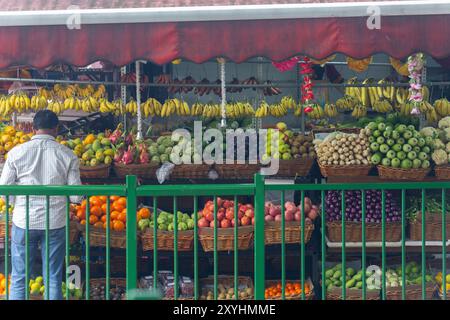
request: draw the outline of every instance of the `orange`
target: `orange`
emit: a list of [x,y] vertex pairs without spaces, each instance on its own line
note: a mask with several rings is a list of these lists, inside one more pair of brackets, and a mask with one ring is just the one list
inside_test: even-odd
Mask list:
[[81,207],[82,209],[86,209],[87,201],[88,200],[83,200],[81,203]]
[[100,220],[102,221],[100,222],[106,223],[107,216],[106,215],[102,215]]
[[147,208],[141,208],[138,212],[141,218],[142,218],[146,219],[150,217],[150,210]]
[[121,221],[117,220],[115,221],[114,221],[113,225],[113,229],[116,231],[123,231],[125,228],[125,224]]
[[92,196],[90,199],[90,205],[93,206],[97,206],[101,207],[102,203],[98,196]]
[[95,227],[99,228],[103,228],[103,223],[100,221],[99,221],[95,223],[94,226]]
[[120,198],[119,196],[110,196],[110,200],[113,202]]
[[81,220],[80,224],[82,225],[86,225],[86,220],[84,219],[82,220]]
[[1,272],[0,275],[0,281],[4,279],[5,277]]
[[105,203],[103,203],[101,207],[102,212],[105,214],[107,213],[107,204]]
[[106,203],[107,201],[107,196],[99,196],[99,198],[102,203]]
[[126,221],[126,214],[120,213],[117,218],[117,220],[118,220],[125,223]]
[[111,220],[116,220],[118,217],[120,213],[121,212],[116,211],[112,211],[110,215]]
[[120,197],[117,201],[117,202],[125,207],[126,207],[127,201],[125,197]]
[[100,217],[102,214],[102,210],[100,206],[95,206],[97,205],[90,207],[90,213],[98,217]]
[[90,215],[89,218],[89,222],[91,225],[96,223],[97,221],[98,223],[98,217],[94,215]]
[[113,210],[121,212],[123,211],[125,207],[123,205],[116,201],[116,203],[115,201],[112,205]]
[[85,209],[79,209],[76,214],[79,219],[82,220],[86,218],[86,216]]

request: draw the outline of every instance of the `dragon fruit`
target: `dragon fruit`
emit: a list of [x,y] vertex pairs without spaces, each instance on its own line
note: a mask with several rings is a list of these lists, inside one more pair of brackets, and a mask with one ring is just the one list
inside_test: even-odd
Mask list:
[[128,145],[132,145],[134,141],[133,134],[131,131],[125,138],[125,144]]
[[132,164],[134,161],[135,148],[131,146],[129,146],[128,149],[123,155],[121,162],[124,164]]
[[116,163],[120,163],[124,154],[124,150],[123,148],[119,148],[115,150],[114,162]]
[[110,134],[109,138],[112,144],[117,144],[119,140],[123,133],[122,130],[122,124],[120,123],[117,127],[112,134]]
[[[140,151],[139,156],[139,163],[142,164],[148,164],[150,160],[149,158],[149,154],[146,149],[144,144],[141,144],[139,147]],[[143,146],[145,147],[142,147]]]

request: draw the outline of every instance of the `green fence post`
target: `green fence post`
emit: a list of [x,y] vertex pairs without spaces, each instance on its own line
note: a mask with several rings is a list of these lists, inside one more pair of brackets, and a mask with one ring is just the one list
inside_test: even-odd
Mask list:
[[137,184],[136,176],[127,176],[126,179],[127,210],[126,237],[126,281],[127,293],[137,288],[137,230],[136,232],[137,224],[136,220],[137,204],[137,194],[136,190]]
[[254,243],[254,251],[255,289],[255,300],[263,300],[265,291],[265,253],[264,224],[265,220],[264,213],[265,191],[264,178],[261,174],[256,174],[254,179],[255,189],[255,220]]

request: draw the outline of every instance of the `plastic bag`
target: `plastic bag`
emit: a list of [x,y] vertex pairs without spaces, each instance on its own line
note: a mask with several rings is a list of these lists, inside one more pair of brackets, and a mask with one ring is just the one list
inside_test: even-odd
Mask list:
[[168,162],[166,162],[162,164],[162,165],[156,172],[156,176],[159,183],[162,184],[170,177],[170,175],[175,167],[175,164]]

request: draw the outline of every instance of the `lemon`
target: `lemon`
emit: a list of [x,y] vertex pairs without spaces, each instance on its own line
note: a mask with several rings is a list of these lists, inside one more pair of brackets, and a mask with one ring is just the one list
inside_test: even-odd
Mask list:
[[35,283],[32,284],[30,290],[31,294],[35,295],[40,294],[41,286],[40,284],[35,282]]

